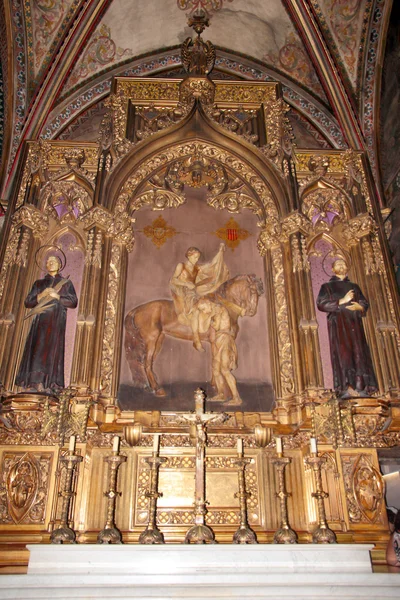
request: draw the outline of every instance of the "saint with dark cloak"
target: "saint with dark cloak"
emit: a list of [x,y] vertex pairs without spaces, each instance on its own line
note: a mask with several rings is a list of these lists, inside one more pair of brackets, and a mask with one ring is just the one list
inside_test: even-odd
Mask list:
[[370,352],[366,339],[362,321],[369,306],[358,285],[350,281],[347,276],[348,268],[343,258],[335,261],[332,267],[334,274],[330,281],[322,285],[317,300],[317,306],[319,310],[328,313],[328,328],[334,385],[337,395],[341,397],[362,396],[368,396],[377,391],[378,387],[372,364]]
[[74,286],[68,278],[64,279],[59,273],[61,265],[60,259],[56,256],[50,256],[45,264],[48,272],[44,278],[35,281],[32,288],[25,301],[25,307],[32,309],[27,316],[33,318],[31,326],[26,342],[22,359],[16,379],[16,385],[26,389],[41,392],[45,391],[49,392],[58,390],[64,387],[64,363],[67,308],[76,308],[78,302]]

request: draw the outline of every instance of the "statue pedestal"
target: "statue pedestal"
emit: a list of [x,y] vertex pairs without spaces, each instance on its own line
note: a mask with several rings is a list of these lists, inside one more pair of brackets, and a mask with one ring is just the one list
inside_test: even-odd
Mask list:
[[0,598],[7,599],[55,598],[69,600],[75,598],[125,598],[130,599],[167,598],[235,598],[240,599],[312,598],[316,600],[330,600],[344,597],[348,600],[364,597],[370,599],[398,598],[399,575],[372,573],[369,552],[373,545],[308,545],[292,546],[270,545],[215,545],[211,547],[205,545],[125,546],[71,545],[62,546],[38,545],[27,546],[31,552],[28,575],[5,575],[0,578]]

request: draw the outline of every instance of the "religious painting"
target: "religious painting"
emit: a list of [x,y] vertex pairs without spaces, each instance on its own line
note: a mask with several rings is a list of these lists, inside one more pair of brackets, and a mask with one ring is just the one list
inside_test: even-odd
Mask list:
[[145,208],[136,213],[135,246],[129,258],[125,305],[124,329],[118,402],[121,410],[162,410],[185,411],[193,409],[193,392],[198,387],[205,389],[209,410],[269,412],[273,404],[267,321],[267,312],[263,261],[257,250],[257,217],[248,210],[234,214],[208,206],[205,188],[187,188],[185,203],[177,208],[169,208],[160,213]]

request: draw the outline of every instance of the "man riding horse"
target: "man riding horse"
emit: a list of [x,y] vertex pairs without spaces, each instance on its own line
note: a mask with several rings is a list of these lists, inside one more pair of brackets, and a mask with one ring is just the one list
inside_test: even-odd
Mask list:
[[186,253],[186,262],[178,264],[170,281],[170,287],[177,316],[180,323],[190,326],[193,334],[193,344],[196,349],[201,352],[205,351],[200,339],[199,330],[200,325],[199,320],[199,312],[197,305],[199,299],[212,293],[218,289],[223,283],[229,279],[229,272],[224,261],[223,254],[226,248],[225,244],[221,242],[218,252],[211,262],[199,266],[198,262],[201,256],[201,252],[195,247],[190,247]]

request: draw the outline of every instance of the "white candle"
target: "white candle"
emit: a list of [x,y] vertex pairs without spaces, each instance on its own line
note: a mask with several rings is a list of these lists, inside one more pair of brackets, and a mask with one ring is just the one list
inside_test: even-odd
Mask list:
[[312,454],[317,454],[318,450],[317,449],[317,442],[316,438],[312,437],[310,439],[310,450]]
[[153,440],[153,452],[158,453],[159,449],[160,439],[160,434],[155,434]]
[[282,454],[283,452],[282,438],[281,437],[277,437],[275,438],[276,446],[276,450],[277,454]]
[[113,452],[114,452],[118,453],[120,444],[120,440],[119,436],[114,436],[113,441]]
[[75,444],[76,438],[74,435],[71,435],[69,441],[69,450],[70,452],[74,452],[75,448]]
[[243,452],[243,440],[240,438],[238,438],[237,441],[237,451],[239,456],[242,456]]

